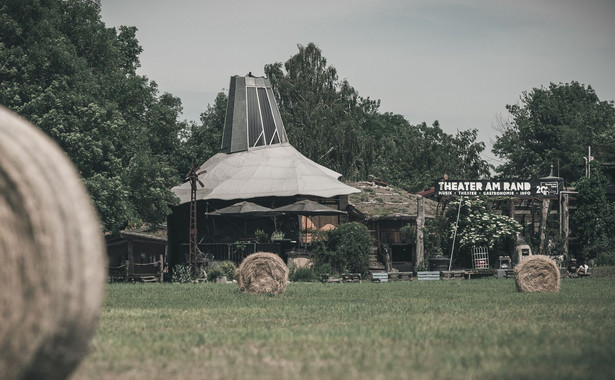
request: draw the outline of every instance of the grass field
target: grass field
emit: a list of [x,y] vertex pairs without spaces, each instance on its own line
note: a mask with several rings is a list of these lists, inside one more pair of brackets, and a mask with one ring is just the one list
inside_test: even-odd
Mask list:
[[344,284],[294,283],[280,296],[259,296],[242,294],[234,284],[110,284],[91,353],[76,372],[74,379],[411,379],[615,379],[615,278],[563,279],[559,293],[517,293],[512,279],[489,279],[480,280]]

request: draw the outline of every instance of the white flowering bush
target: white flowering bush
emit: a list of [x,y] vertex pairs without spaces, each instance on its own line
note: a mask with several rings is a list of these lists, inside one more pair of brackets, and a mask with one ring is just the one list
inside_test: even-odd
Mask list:
[[[492,249],[497,246],[501,246],[507,241],[514,238],[522,229],[521,225],[515,220],[505,215],[495,213],[488,209],[486,202],[482,198],[463,199],[463,201],[457,233],[457,239],[460,247],[486,246]],[[451,209],[456,211],[459,206],[459,201],[451,203]],[[454,234],[455,224],[454,219],[451,225],[451,236]]]

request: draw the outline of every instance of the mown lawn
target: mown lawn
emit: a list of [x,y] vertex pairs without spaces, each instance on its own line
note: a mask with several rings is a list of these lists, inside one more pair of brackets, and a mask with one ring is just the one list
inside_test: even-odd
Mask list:
[[294,283],[280,296],[259,296],[242,294],[234,284],[111,284],[91,351],[72,379],[458,379],[615,379],[615,278],[563,279],[559,293],[517,293],[512,279],[488,279],[478,280],[347,284]]

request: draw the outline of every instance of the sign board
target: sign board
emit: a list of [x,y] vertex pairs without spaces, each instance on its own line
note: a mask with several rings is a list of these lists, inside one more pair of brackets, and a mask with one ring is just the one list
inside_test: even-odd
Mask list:
[[441,196],[494,196],[517,197],[557,197],[560,191],[563,187],[563,182],[559,180],[544,179],[527,181],[515,180],[492,181],[486,180],[442,180],[438,181],[435,187],[435,194]]

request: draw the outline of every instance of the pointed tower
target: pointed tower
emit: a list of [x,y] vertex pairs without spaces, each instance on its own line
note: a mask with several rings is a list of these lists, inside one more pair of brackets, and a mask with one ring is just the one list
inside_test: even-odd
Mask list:
[[251,148],[284,143],[288,141],[284,126],[273,93],[270,81],[263,77],[253,77],[250,73],[247,77],[233,76],[230,81],[228,101],[221,147],[221,153],[232,153],[245,151]]

